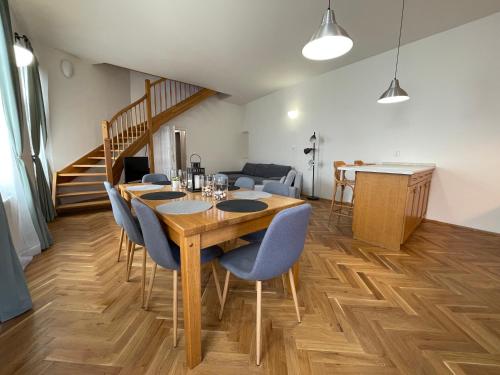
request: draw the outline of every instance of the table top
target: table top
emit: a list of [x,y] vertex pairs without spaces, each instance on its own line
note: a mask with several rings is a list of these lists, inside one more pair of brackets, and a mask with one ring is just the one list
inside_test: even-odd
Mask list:
[[[277,195],[272,195],[271,197],[258,199],[268,204],[268,208],[262,211],[245,213],[229,212],[222,211],[216,208],[216,204],[220,201],[215,201],[210,197],[202,197],[200,192],[194,193],[185,190],[186,196],[178,199],[156,200],[142,200],[141,196],[148,193],[159,191],[172,191],[171,185],[166,185],[159,189],[144,191],[130,191],[126,190],[127,187],[141,184],[121,184],[118,189],[124,194],[128,194],[129,198],[139,198],[146,204],[153,209],[158,206],[166,203],[181,200],[202,200],[212,202],[213,207],[206,211],[200,213],[175,215],[167,214],[162,214],[156,211],[157,215],[170,227],[176,231],[186,236],[197,234],[229,225],[240,223],[269,215],[273,215],[282,210],[305,203],[303,200]],[[233,199],[233,191],[228,191],[228,199]],[[242,191],[243,189],[236,191]]]
[[427,171],[431,171],[435,169],[435,164],[414,164],[406,163],[402,164],[390,163],[382,163],[380,164],[363,165],[359,166],[353,165],[348,165],[340,167],[337,169],[344,171],[366,172],[377,173],[398,174],[407,175],[411,175]]

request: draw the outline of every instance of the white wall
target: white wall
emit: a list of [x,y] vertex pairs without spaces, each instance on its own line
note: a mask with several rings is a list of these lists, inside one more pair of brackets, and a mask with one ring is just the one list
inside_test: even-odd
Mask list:
[[[248,140],[242,129],[243,119],[243,106],[226,102],[223,97],[216,95],[205,100],[169,122],[174,125],[176,129],[186,130],[186,144],[188,160],[191,153],[198,153],[202,158],[202,166],[210,173],[227,170],[240,170],[248,151]],[[144,95],[144,80],[149,78],[153,81],[159,78],[132,71],[130,71],[130,94],[132,101]]]
[[[331,198],[332,186],[332,161],[361,159],[367,161],[418,162],[432,162],[438,165],[432,184],[427,218],[500,233],[500,38],[500,12],[491,16],[404,46],[401,50],[399,76],[402,87],[410,93],[411,101],[390,105],[377,104],[376,100],[389,84],[394,69],[395,51],[391,51],[316,77],[300,84],[268,95],[246,105],[244,125],[250,135],[249,159],[254,161],[290,164],[305,170],[307,158],[302,151],[313,131],[320,132],[321,144],[318,192],[321,197]],[[296,108],[300,113],[296,120],[289,119],[286,112]],[[305,173],[305,187],[309,190],[311,181],[310,170]]]
[[[49,137],[48,158],[54,171],[64,167],[102,143],[101,129],[100,125],[102,120],[108,119],[119,110],[130,103],[130,76],[128,70],[110,65],[102,64],[96,65],[39,43],[33,42],[35,52],[39,59],[42,76],[46,73],[47,79],[45,83],[48,94]],[[74,76],[68,79],[63,76],[60,69],[61,58],[71,61],[74,67]]]

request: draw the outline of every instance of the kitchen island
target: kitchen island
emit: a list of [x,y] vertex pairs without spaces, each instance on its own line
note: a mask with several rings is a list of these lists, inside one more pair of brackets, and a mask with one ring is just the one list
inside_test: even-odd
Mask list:
[[353,217],[353,230],[354,238],[375,245],[394,250],[398,250],[418,226],[426,214],[432,175],[435,168],[435,164],[396,164],[386,163],[356,166],[343,166],[338,170],[355,172],[354,208]]

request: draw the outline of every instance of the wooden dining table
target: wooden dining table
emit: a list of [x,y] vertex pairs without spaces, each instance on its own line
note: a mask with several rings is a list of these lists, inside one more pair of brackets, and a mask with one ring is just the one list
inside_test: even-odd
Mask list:
[[[276,195],[260,199],[269,206],[263,211],[238,213],[219,210],[216,206],[217,202],[208,197],[202,197],[202,194],[185,191],[186,195],[180,199],[158,200],[148,200],[140,198],[143,194],[159,191],[172,191],[168,184],[157,190],[139,191],[130,191],[126,188],[138,184],[120,184],[119,189],[123,197],[128,201],[137,198],[154,210],[164,227],[170,239],[180,247],[181,259],[181,279],[182,283],[186,361],[188,367],[193,368],[201,362],[202,358],[201,335],[201,268],[200,255],[201,249],[214,245],[223,244],[247,234],[267,228],[276,214],[281,210],[303,204],[303,200]],[[176,200],[203,200],[211,202],[213,206],[204,212],[192,214],[160,214],[155,207]],[[295,282],[298,286],[298,262],[293,268]],[[233,199],[234,192],[229,191],[226,199]]]

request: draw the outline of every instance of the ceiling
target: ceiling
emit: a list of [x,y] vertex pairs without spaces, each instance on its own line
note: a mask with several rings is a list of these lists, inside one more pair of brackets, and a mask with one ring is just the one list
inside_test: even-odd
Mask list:
[[[229,100],[236,103],[245,103],[276,90],[299,82],[311,76],[326,72],[394,48],[397,42],[401,4],[401,0],[337,0],[332,3],[338,23],[347,30],[354,41],[354,46],[350,53],[336,60],[325,62],[313,62],[302,57],[301,50],[320,23],[327,1],[311,0],[139,0],[10,0],[17,21],[30,37],[43,43],[97,63],[107,63],[139,71],[192,83],[230,95]],[[403,33],[403,43],[414,41],[500,11],[500,0],[407,0]]]

